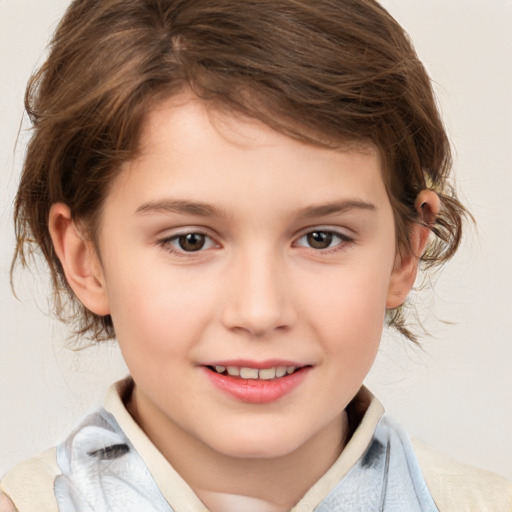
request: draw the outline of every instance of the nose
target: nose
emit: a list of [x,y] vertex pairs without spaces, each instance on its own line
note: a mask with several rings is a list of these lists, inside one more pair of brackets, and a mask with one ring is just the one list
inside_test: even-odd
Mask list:
[[229,275],[228,296],[222,312],[222,319],[226,328],[246,333],[254,338],[261,338],[277,331],[285,331],[290,329],[296,321],[297,317],[293,302],[290,283],[287,278],[287,274],[284,263],[278,258],[270,254],[254,254],[242,258],[232,266]]

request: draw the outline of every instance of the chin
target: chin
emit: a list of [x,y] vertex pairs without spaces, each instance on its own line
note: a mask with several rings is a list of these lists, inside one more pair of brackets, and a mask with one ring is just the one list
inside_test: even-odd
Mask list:
[[283,457],[293,452],[301,447],[304,443],[304,439],[298,439],[290,435],[291,433],[285,429],[277,431],[273,428],[271,432],[251,431],[226,433],[222,436],[217,437],[210,445],[213,449],[229,457],[235,458],[258,459],[269,459]]

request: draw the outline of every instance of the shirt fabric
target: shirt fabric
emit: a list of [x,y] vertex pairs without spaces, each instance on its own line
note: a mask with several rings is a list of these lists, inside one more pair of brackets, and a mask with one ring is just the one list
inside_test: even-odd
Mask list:
[[[144,433],[126,410],[122,399],[130,393],[133,386],[131,379],[126,379],[109,388],[102,408],[83,419],[66,440],[55,448],[21,464],[5,476],[0,485],[0,489],[11,498],[19,512],[208,512],[205,506]],[[347,409],[349,420],[357,426],[339,458],[293,508],[291,512],[512,512],[512,484],[493,474],[452,461],[409,438],[384,412],[383,405],[363,387]],[[222,512],[242,512],[235,499],[224,506]],[[243,512],[249,512],[245,501]]]

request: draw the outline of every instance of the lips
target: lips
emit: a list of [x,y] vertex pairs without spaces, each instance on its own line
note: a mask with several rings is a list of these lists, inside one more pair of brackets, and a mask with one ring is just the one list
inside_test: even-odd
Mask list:
[[206,374],[209,380],[217,389],[238,401],[254,404],[261,404],[276,401],[293,392],[304,380],[312,367],[281,362],[275,364],[269,363],[262,365],[241,362],[239,363],[229,363],[205,365],[201,367]]

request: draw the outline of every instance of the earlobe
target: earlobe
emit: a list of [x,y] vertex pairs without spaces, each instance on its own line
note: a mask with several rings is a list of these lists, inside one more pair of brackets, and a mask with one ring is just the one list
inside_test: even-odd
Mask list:
[[410,250],[405,254],[397,254],[394,268],[391,277],[389,285],[386,306],[387,309],[393,309],[403,304],[414,284],[417,274],[419,262],[427,244],[431,229],[440,211],[440,200],[438,195],[432,190],[423,190],[417,197],[415,205],[420,218],[424,222],[413,224],[409,230],[409,238]]
[[56,203],[51,206],[49,216],[49,229],[55,251],[62,265],[67,282],[83,305],[92,312],[98,315],[103,316],[110,314],[110,310],[102,267],[95,248],[92,242],[84,238],[71,216],[70,208],[62,203]]

